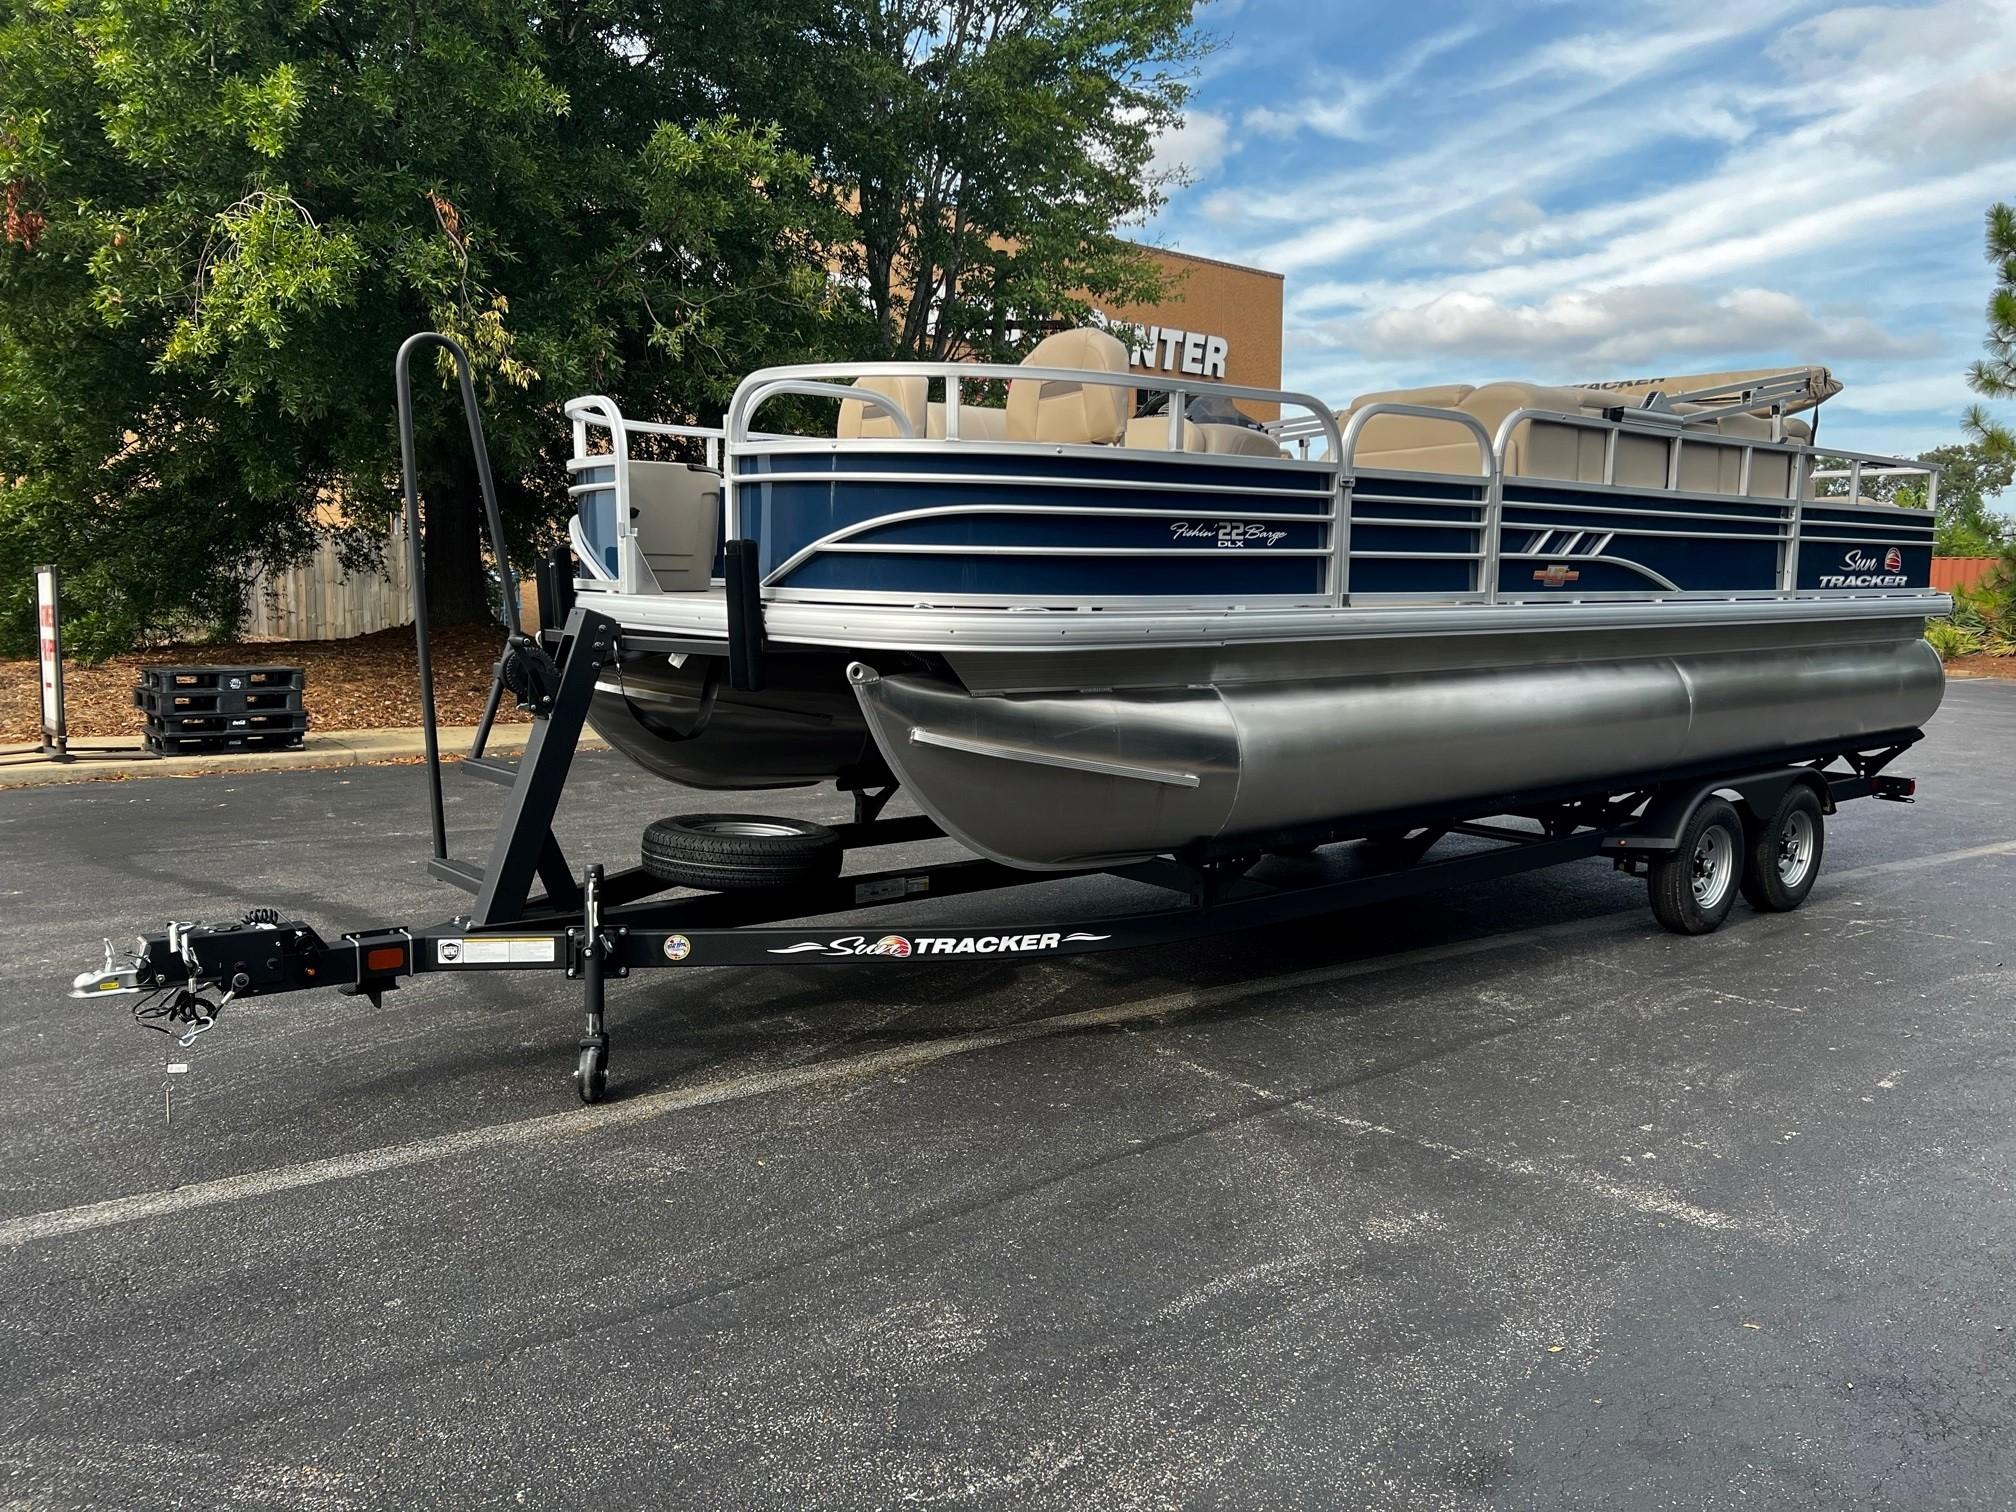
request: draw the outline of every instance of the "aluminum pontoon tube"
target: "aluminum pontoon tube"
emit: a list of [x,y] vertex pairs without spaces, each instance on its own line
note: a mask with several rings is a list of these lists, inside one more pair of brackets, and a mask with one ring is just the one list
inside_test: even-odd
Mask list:
[[628,651],[598,679],[587,722],[613,747],[656,776],[699,789],[755,789],[805,785],[844,776],[872,779],[883,772],[881,762],[845,681],[845,658],[832,654],[770,654],[765,661],[765,689],[755,692],[731,688],[726,657],[695,655],[672,659],[660,653]]
[[1945,677],[1937,655],[1914,634],[1877,633],[1870,639],[1740,652],[1682,653],[1612,660],[1129,691],[978,697],[946,678],[882,675],[857,662],[848,675],[885,760],[920,805],[953,837],[985,856],[1028,869],[1061,869],[1141,858],[1200,841],[1408,811],[1653,773],[1726,758],[1745,758],[1920,726],[1939,706]]

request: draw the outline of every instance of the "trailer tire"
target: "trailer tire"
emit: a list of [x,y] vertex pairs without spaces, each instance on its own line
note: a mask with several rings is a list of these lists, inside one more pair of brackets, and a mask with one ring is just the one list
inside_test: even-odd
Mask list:
[[643,869],[660,880],[703,890],[730,891],[797,886],[830,880],[839,874],[843,849],[837,832],[823,826],[794,819],[742,814],[695,814],[658,820],[645,830],[642,843]]
[[1743,896],[1759,911],[1788,912],[1802,905],[1814,885],[1824,852],[1824,818],[1821,803],[1812,788],[1803,783],[1787,790],[1771,820],[1756,827],[1749,849],[1742,885]]
[[1746,846],[1744,825],[1732,806],[1721,798],[1709,797],[1697,806],[1681,833],[1674,853],[1653,860],[1649,875],[1649,898],[1653,914],[1666,929],[1694,937],[1715,931],[1727,918],[1742,884]]
[[582,1045],[578,1056],[575,1077],[577,1093],[582,1103],[592,1105],[602,1102],[606,1097],[607,1085],[607,1048],[600,1045]]

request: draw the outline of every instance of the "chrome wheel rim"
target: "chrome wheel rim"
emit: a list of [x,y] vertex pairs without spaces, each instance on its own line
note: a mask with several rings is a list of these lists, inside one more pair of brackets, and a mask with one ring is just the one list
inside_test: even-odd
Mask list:
[[1734,871],[1735,847],[1729,832],[1717,823],[1704,829],[1698,841],[1692,858],[1692,891],[1697,904],[1704,909],[1713,909],[1727,892]]
[[776,838],[797,836],[801,831],[787,825],[755,819],[715,820],[696,827],[709,834],[741,838]]
[[1815,829],[1811,816],[1803,810],[1797,810],[1788,815],[1778,837],[1776,864],[1781,883],[1789,888],[1795,888],[1803,883],[1813,865]]

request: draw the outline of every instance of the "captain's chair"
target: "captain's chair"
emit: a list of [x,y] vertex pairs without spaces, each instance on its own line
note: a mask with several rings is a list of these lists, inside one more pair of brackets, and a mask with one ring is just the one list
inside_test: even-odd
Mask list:
[[[1016,379],[1008,384],[1005,431],[1008,441],[1103,445],[1119,443],[1128,437],[1135,393],[1131,386],[1059,380]],[[1125,345],[1105,331],[1087,328],[1059,332],[1042,340],[1023,361],[1023,366],[1081,370],[1125,375],[1130,370]],[[1158,422],[1166,446],[1169,423]]]

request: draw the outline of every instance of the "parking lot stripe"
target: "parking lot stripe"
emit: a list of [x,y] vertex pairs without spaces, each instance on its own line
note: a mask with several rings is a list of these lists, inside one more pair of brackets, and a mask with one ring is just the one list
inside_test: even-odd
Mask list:
[[[1250,998],[1509,949],[1616,931],[1628,910],[1195,990],[1180,989],[1125,1002],[919,1043],[741,1075],[604,1104],[443,1134],[411,1142],[13,1218],[0,1223],[0,1248],[177,1214],[484,1152],[625,1127],[684,1111],[840,1081],[905,1071],[966,1054],[1063,1034],[1212,1008]],[[1923,870],[1967,860],[2016,853],[2016,839],[1852,869],[1831,874],[1834,881]]]

